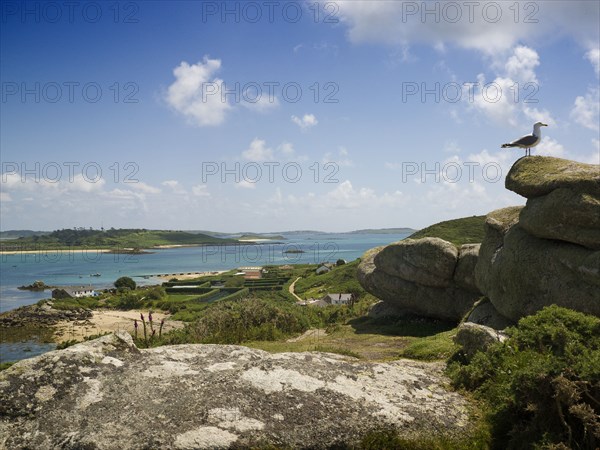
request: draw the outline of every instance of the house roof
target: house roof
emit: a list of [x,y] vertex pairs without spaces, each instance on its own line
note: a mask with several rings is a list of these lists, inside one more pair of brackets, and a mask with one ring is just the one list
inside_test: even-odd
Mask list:
[[348,293],[329,293],[325,295],[324,300],[325,298],[329,298],[332,300],[336,300],[341,301],[339,300],[346,301],[350,301],[352,297],[352,294]]

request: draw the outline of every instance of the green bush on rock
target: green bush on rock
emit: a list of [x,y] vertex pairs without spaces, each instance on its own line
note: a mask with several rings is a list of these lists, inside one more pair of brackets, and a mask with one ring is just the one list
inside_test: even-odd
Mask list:
[[594,449],[600,444],[600,318],[555,306],[549,306],[534,315],[521,319],[516,327],[508,328],[509,339],[503,343],[495,344],[486,352],[477,353],[470,363],[461,360],[459,352],[448,366],[448,372],[455,386],[473,390],[476,396],[486,403],[494,441],[494,448],[502,449],[523,448],[553,448]]

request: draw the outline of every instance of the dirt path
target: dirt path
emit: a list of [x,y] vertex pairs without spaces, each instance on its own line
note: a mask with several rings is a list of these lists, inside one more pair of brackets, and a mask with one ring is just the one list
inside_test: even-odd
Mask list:
[[305,301],[297,295],[294,290],[296,282],[303,277],[299,277],[291,283],[289,287],[289,293],[293,295],[296,299],[298,301]]
[[310,329],[301,335],[297,337],[288,339],[286,342],[292,343],[293,342],[298,342],[303,340],[312,338],[315,339],[323,338],[323,337],[327,336],[326,330],[324,329]]

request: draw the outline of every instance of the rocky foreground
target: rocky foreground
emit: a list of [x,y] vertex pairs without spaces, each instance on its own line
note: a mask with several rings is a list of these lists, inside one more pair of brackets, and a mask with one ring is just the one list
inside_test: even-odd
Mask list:
[[467,402],[460,394],[446,390],[441,364],[401,360],[388,363],[369,363],[338,355],[317,352],[272,354],[239,346],[203,345],[178,345],[139,351],[127,333],[111,335],[20,362],[0,373],[0,449],[149,449],[170,448],[177,449],[266,447],[322,448],[356,444],[367,431],[393,426],[406,438],[431,437],[439,433],[459,438],[470,430]]

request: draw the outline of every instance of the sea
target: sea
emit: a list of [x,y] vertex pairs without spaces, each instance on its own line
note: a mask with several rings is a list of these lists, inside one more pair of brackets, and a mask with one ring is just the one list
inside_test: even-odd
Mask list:
[[[130,276],[140,285],[160,284],[160,280],[151,276],[168,274],[174,277],[182,273],[229,270],[237,267],[294,264],[317,264],[325,262],[335,262],[340,259],[350,262],[360,257],[368,249],[398,241],[407,237],[410,233],[385,234],[381,233],[296,233],[282,234],[285,240],[254,243],[151,249],[150,253],[133,255],[104,253],[92,249],[81,251],[49,251],[37,253],[0,254],[0,313],[35,303],[51,296],[50,291],[37,292],[17,289],[23,285],[28,285],[38,280],[52,286],[86,285],[99,289],[111,287],[115,280],[122,276]],[[39,343],[35,341],[7,343],[4,337],[0,341],[0,362],[12,361],[41,354],[54,348],[54,344]]]

